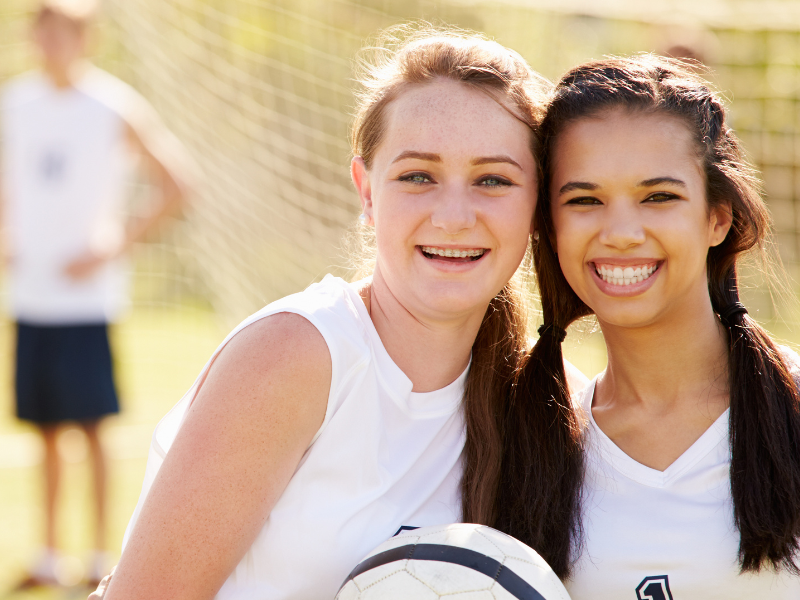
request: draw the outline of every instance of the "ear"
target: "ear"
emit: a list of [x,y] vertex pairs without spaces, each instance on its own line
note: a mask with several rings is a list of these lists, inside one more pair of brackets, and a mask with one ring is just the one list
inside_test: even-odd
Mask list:
[[724,241],[732,225],[732,207],[730,203],[723,203],[710,209],[709,214],[709,247],[717,246]]
[[374,223],[373,214],[373,208],[371,192],[371,187],[368,170],[362,157],[356,155],[351,162],[351,177],[354,185],[358,193],[362,208],[362,213],[368,218],[368,224]]

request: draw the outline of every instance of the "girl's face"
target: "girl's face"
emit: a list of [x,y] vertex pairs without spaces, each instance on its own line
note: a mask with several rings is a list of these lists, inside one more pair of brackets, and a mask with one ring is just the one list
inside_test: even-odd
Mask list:
[[416,316],[438,319],[483,314],[488,304],[514,274],[524,256],[529,238],[536,197],[536,164],[530,147],[531,131],[504,106],[484,92],[453,81],[441,80],[426,84],[410,86],[386,107],[384,136],[368,171],[360,158],[353,159],[353,177],[361,197],[363,210],[376,228],[378,255],[375,277],[381,277],[398,301]]
[[570,123],[559,136],[554,151],[554,168],[550,191],[558,257],[563,273],[574,291],[596,314],[601,323],[627,327],[648,326],[670,315],[681,316],[688,307],[708,306],[706,263],[708,249],[724,240],[732,221],[726,209],[709,209],[706,199],[706,183],[700,158],[688,128],[679,118],[663,113],[637,113],[618,109]]

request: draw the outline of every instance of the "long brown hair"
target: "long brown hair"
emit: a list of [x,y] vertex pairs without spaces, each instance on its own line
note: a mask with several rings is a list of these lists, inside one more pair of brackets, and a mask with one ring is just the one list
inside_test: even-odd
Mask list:
[[[735,523],[740,535],[739,560],[742,571],[756,572],[765,567],[798,572],[797,556],[800,534],[800,400],[795,383],[778,349],[765,330],[747,315],[740,303],[736,264],[742,254],[752,249],[765,251],[771,225],[757,178],[744,159],[739,142],[726,122],[724,105],[708,84],[683,63],[651,55],[593,61],[570,70],[558,83],[541,128],[543,147],[541,193],[535,219],[540,235],[533,252],[546,323],[562,328],[592,311],[574,293],[563,276],[552,242],[554,231],[548,194],[554,146],[567,124],[614,109],[663,113],[680,118],[692,133],[705,175],[708,206],[731,207],[733,224],[723,243],[710,249],[707,258],[708,284],[712,307],[729,331],[730,447],[731,455],[730,477]],[[528,365],[518,385],[532,401],[550,401],[567,407],[560,345],[553,336],[543,336],[532,352]],[[541,387],[541,371],[554,373],[558,382],[551,388]],[[579,531],[578,515],[574,514],[570,531]],[[576,486],[571,492],[578,503],[580,491]]]
[[[351,140],[354,155],[361,156],[368,168],[384,133],[384,116],[387,105],[409,86],[425,84],[439,78],[454,80],[488,93],[514,110],[514,114],[531,128],[531,152],[538,157],[538,128],[549,87],[517,53],[473,33],[447,28],[405,26],[388,30],[362,60],[360,81],[364,89],[359,98]],[[493,525],[497,519],[497,494],[503,451],[505,400],[504,384],[511,379],[527,349],[528,295],[523,275],[524,267],[490,303],[472,349],[472,361],[466,384],[463,402],[467,433],[463,459],[464,471],[462,481],[462,516],[465,521]],[[545,495],[555,484],[547,480],[539,492]],[[552,481],[560,475],[551,473],[549,477]]]

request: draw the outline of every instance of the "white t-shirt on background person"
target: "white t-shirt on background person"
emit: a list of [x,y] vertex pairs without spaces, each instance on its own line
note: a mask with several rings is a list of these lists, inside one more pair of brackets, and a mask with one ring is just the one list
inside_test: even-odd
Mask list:
[[[465,432],[461,403],[468,368],[453,384],[430,393],[412,393],[412,383],[387,354],[357,289],[341,279],[329,276],[300,293],[276,301],[244,321],[223,342],[214,357],[236,333],[259,319],[285,311],[303,316],[319,330],[328,345],[332,362],[332,378],[325,420],[310,444],[290,482],[255,541],[217,595],[220,600],[332,599],[348,574],[370,550],[396,533],[401,526],[424,526],[455,522],[461,519],[459,484]],[[126,544],[147,494],[196,393],[198,382],[159,424],[153,436],[142,494],[126,533]],[[210,360],[197,381],[208,371]]]
[[118,260],[106,263],[90,276],[80,280],[71,279],[64,271],[67,264],[93,250],[102,252],[120,243],[124,233],[123,201],[131,157],[126,142],[126,117],[144,102],[132,88],[100,69],[89,66],[71,88],[58,89],[43,72],[35,71],[18,76],[3,86],[0,98],[0,116],[2,123],[3,188],[5,233],[11,260],[9,267],[11,312],[17,320],[39,325],[98,323],[113,320],[125,306],[127,298],[127,280],[123,262]]
[[[739,535],[734,525],[730,478],[729,414],[727,409],[700,438],[663,472],[642,465],[623,452],[595,423],[591,411],[597,377],[576,397],[589,415],[587,438],[587,465],[583,524],[586,544],[566,587],[574,600],[800,600],[800,577],[764,570],[758,574],[740,574],[738,562]],[[798,356],[792,353],[791,360],[796,363]]]

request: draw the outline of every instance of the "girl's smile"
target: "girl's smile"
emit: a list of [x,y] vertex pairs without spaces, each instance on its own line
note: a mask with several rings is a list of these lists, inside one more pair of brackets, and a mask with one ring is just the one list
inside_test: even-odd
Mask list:
[[613,258],[597,259],[587,264],[595,279],[599,289],[610,296],[634,296],[642,293],[654,283],[659,273],[659,268],[664,262],[659,260],[631,258],[627,259]]

